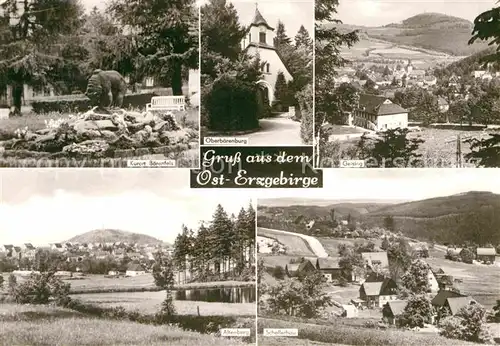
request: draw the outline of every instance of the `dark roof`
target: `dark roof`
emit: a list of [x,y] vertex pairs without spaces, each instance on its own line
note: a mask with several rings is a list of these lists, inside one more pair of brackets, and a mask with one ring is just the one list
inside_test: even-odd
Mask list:
[[407,113],[408,111],[400,106],[391,102],[386,104],[387,100],[391,101],[387,98],[382,96],[365,94],[361,94],[359,101],[359,108],[369,113],[381,116],[383,115],[387,115],[403,113]]
[[442,290],[438,292],[438,294],[432,299],[431,304],[433,305],[440,306],[444,306],[445,303],[448,298],[460,297],[464,297],[465,296],[457,292],[448,290]]
[[275,29],[271,27],[264,18],[258,9],[259,8],[256,8],[254,17],[252,21],[251,26],[256,26],[263,25],[267,27],[268,29],[273,30]]

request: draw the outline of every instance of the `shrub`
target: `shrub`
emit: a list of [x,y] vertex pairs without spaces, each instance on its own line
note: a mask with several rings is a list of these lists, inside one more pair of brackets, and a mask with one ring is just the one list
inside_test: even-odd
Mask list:
[[259,111],[256,94],[256,86],[250,84],[227,76],[224,76],[215,81],[203,99],[204,106],[208,116],[208,129],[215,131],[239,131],[255,129],[259,127],[258,118]]
[[20,284],[16,284],[14,288],[9,293],[18,304],[47,304],[53,298],[57,303],[61,303],[65,304],[67,302],[70,289],[70,285],[65,283],[60,279],[54,276],[53,273],[47,273],[37,274],[33,273],[26,281]]
[[305,89],[297,94],[297,97],[300,109],[301,119],[301,139],[304,144],[312,144],[313,138],[313,103],[312,86],[308,85]]
[[440,326],[441,327],[440,334],[449,338],[482,343],[490,343],[492,339],[486,328],[485,319],[486,311],[480,304],[471,304],[461,309],[453,316],[447,317],[441,321]]
[[430,322],[431,317],[433,313],[433,309],[430,302],[425,295],[420,296],[413,296],[408,299],[408,302],[402,314],[396,319],[396,323],[398,327],[402,327],[413,328],[418,327],[423,328],[425,323]]
[[276,266],[275,268],[274,266],[273,275],[272,273],[273,277],[274,277],[279,280],[283,280],[285,276],[285,271],[283,267],[281,266]]

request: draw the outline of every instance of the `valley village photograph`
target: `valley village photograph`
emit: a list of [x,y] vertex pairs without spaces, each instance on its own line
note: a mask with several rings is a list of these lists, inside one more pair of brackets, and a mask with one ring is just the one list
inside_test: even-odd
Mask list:
[[445,0],[416,2],[407,0],[380,1],[376,0],[347,0],[331,1],[318,0],[316,4],[315,49],[315,129],[316,167],[340,167],[343,160],[360,160],[365,167],[378,168],[429,167],[457,168],[500,167],[500,67],[497,52],[500,33],[498,28],[500,8],[497,2],[492,0],[462,1]]
[[208,145],[293,146],[312,145],[313,125],[313,84],[314,0],[293,1],[287,0],[259,1],[255,2],[240,0],[204,0],[201,10],[201,144]]
[[[256,302],[255,207],[250,197],[222,191],[216,197],[201,190],[189,190],[189,177],[180,170],[59,170],[43,169],[22,171],[11,169],[1,171],[0,236],[0,344],[15,346],[40,345],[116,345],[229,346],[255,344]],[[247,330],[246,335],[232,336],[223,334],[226,328]]]
[[[299,193],[288,190],[277,190],[269,197],[259,196],[257,203],[257,235],[258,345],[345,345],[395,346],[500,344],[500,214],[500,188],[491,182],[499,179],[496,170],[455,170],[451,169],[379,170],[350,169],[324,171],[324,181],[331,189],[304,190]],[[262,334],[264,328],[297,329],[298,337],[271,337]]]
[[166,167],[199,168],[200,99],[199,46],[199,9],[194,0],[167,1],[145,0],[0,0],[0,167],[102,167],[127,168],[127,160],[163,160]]

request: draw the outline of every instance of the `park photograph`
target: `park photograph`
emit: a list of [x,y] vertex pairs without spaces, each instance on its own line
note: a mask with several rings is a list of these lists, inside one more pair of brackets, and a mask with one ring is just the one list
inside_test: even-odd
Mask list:
[[418,6],[410,6],[407,0],[382,1],[372,0],[344,0],[326,1],[320,0],[316,2],[315,59],[315,128],[316,168],[339,168],[344,160],[360,160],[369,168],[496,168],[500,167],[500,69],[498,53],[500,32],[498,26],[500,6],[493,0],[471,1],[467,2],[450,0],[417,2]]
[[[395,346],[500,344],[500,237],[499,228],[500,188],[491,182],[499,175],[493,170],[457,170],[444,168],[433,170],[420,169],[410,170],[364,169],[330,170],[324,171],[324,180],[332,189],[305,190],[299,193],[289,190],[277,191],[257,199],[257,239],[258,337],[259,345],[346,345]],[[265,336],[265,329],[297,329],[296,336]]]
[[199,105],[200,101],[199,44],[199,8],[194,0],[160,2],[155,0],[105,0],[2,0],[0,7],[0,167],[127,167],[127,160],[169,160],[169,167],[199,168]]
[[201,145],[224,144],[259,146],[293,146],[312,145],[313,87],[313,63],[314,1],[306,0],[297,1],[281,0],[251,2],[242,0],[207,0],[202,2],[200,19],[201,33]]
[[[255,344],[256,301],[255,212],[254,201],[249,197],[220,191],[216,198],[201,190],[189,190],[187,175],[181,170],[59,170],[45,168],[31,170],[7,169],[0,171],[0,230],[0,326],[0,344],[12,346],[45,345],[116,345],[229,346]],[[225,334],[224,329],[238,329],[239,336]]]

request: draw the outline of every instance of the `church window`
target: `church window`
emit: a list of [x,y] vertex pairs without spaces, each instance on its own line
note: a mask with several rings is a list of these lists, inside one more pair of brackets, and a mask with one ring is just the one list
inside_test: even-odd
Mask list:
[[260,32],[259,35],[259,41],[260,43],[264,43],[265,45],[266,41],[266,33],[264,32]]
[[268,62],[266,65],[266,72],[269,73],[270,71],[270,65]]
[[252,42],[251,35],[251,34],[250,32],[248,38],[249,36],[249,42]]

